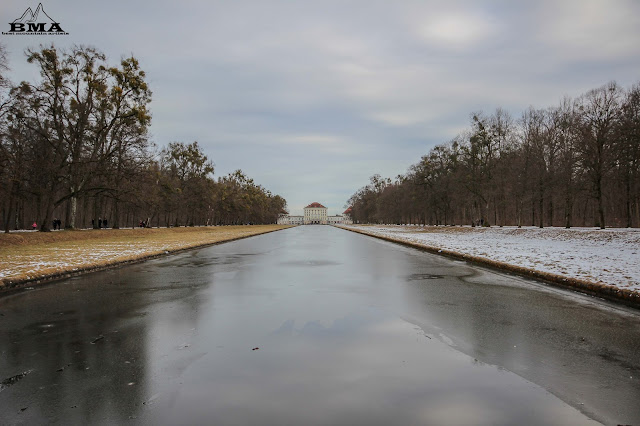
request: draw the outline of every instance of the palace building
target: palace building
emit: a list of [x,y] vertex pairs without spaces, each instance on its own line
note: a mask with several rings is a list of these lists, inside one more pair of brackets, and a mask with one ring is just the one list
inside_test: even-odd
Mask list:
[[304,208],[304,224],[327,224],[327,208],[324,206],[317,202],[314,202]]
[[313,202],[304,208],[304,216],[297,216],[285,214],[279,215],[277,222],[278,224],[289,225],[298,225],[321,224],[323,225],[348,224],[352,223],[348,213],[350,209],[346,210],[344,216],[340,215],[328,216],[328,208],[317,202]]
[[280,214],[277,220],[277,224],[286,225],[303,225],[304,223],[303,216],[297,216],[285,214]]

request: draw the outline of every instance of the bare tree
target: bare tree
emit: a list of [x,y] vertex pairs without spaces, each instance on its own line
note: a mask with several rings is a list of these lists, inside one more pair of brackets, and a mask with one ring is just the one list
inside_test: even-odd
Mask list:
[[621,89],[613,82],[590,91],[579,99],[577,120],[580,134],[579,145],[580,160],[592,185],[593,194],[597,202],[598,216],[598,226],[602,229],[606,228],[605,215],[603,183],[612,167],[616,125],[619,118]]
[[620,178],[623,184],[625,225],[627,227],[632,227],[632,208],[635,206],[637,212],[638,204],[640,200],[640,138],[640,84],[637,84],[625,93],[625,97],[621,109],[620,125],[618,137],[617,156],[618,159],[616,163],[620,170]]
[[472,114],[470,128],[450,142],[435,146],[402,176],[397,177],[392,185],[379,190],[380,182],[391,182],[378,175],[372,177],[370,184],[358,190],[348,201],[354,221],[369,222],[408,220],[432,224],[469,223],[521,225],[526,222],[541,227],[561,224],[569,228],[577,221],[585,225],[591,222],[602,228],[610,222],[615,226],[640,224],[640,85],[623,92],[614,82],[585,94],[574,101],[565,97],[557,107],[544,109],[529,108],[516,123],[499,107],[493,115]]

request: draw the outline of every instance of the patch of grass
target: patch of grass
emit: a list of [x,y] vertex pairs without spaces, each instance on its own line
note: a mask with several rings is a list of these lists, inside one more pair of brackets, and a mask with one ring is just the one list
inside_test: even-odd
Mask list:
[[253,225],[248,226],[199,227],[189,228],[160,228],[110,230],[86,230],[51,232],[47,233],[37,232],[0,234],[0,288],[18,282],[94,268],[99,268],[180,250],[256,235],[289,227],[278,225]]

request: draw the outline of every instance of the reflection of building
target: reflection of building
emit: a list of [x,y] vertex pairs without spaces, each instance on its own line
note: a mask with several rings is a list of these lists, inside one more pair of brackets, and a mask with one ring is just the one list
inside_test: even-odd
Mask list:
[[327,208],[320,203],[314,202],[304,208],[304,216],[294,216],[286,214],[280,214],[276,223],[286,225],[319,224],[328,224],[332,225],[341,224],[352,224],[351,220],[348,215],[350,208],[341,215],[327,216]]
[[304,224],[327,224],[327,208],[319,203],[318,202],[314,202],[304,208]]

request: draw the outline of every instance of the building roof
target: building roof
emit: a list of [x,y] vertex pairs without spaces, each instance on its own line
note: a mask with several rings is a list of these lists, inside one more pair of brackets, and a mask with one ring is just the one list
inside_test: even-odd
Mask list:
[[346,209],[343,213],[344,214],[350,214],[352,210],[352,208],[350,207]]
[[309,205],[304,208],[326,208],[326,207],[317,202],[314,202]]

